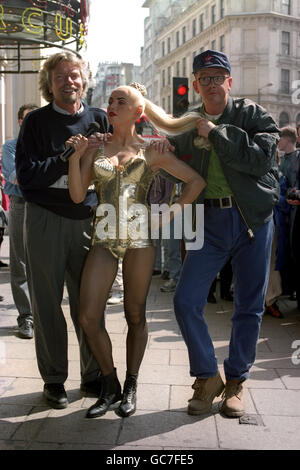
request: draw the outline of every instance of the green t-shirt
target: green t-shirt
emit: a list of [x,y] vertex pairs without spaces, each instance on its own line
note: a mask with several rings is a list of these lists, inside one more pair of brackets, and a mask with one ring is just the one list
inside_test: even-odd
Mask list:
[[[213,147],[212,148],[210,154],[208,172],[206,181],[207,185],[205,195],[205,199],[215,199],[229,196],[233,195],[232,191],[228,184],[223,172],[219,158]],[[214,116],[206,115],[208,119],[216,124],[219,116]]]

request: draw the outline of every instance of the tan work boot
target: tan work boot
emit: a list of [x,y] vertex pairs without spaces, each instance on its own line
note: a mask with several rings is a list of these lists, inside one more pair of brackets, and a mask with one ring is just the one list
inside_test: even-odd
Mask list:
[[215,376],[205,379],[197,378],[194,383],[192,387],[195,390],[192,399],[189,400],[188,410],[188,414],[193,415],[197,415],[204,414],[210,412],[214,398],[220,395],[224,389],[224,384],[219,372]]
[[221,407],[221,411],[229,417],[238,417],[242,416],[245,412],[244,408],[243,393],[243,386],[241,381],[239,379],[235,380],[231,380],[226,382],[225,389],[222,396],[224,400]]

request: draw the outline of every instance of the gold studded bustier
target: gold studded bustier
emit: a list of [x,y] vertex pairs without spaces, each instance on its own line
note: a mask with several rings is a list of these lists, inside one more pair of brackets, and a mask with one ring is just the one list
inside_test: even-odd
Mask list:
[[96,244],[100,244],[111,251],[114,256],[123,258],[127,248],[141,248],[153,245],[150,235],[150,226],[149,207],[147,201],[148,192],[152,181],[154,177],[154,173],[147,164],[144,155],[144,150],[141,149],[137,155],[125,163],[125,165],[116,167],[112,164],[108,158],[103,155],[103,150],[99,149],[95,157],[93,166],[95,177],[94,183],[98,197],[98,204],[94,220],[94,224],[92,240],[92,245]]

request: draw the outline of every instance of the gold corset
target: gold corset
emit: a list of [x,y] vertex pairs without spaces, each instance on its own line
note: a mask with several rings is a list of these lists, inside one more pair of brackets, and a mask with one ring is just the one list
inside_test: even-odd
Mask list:
[[103,156],[103,150],[100,149],[95,156],[93,169],[95,175],[95,179],[94,183],[98,197],[98,204],[95,216],[92,241],[92,245],[97,243],[110,250],[114,256],[123,258],[127,248],[140,248],[153,245],[150,235],[149,212],[149,207],[147,201],[147,195],[152,181],[154,177],[154,173],[147,164],[142,150],[134,157],[126,162],[124,166],[114,166],[107,157]]

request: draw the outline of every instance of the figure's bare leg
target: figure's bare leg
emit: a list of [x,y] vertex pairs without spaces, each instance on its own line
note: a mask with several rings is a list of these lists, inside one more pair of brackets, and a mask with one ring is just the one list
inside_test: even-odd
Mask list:
[[90,348],[94,355],[99,365],[102,375],[109,375],[114,369],[111,340],[105,327],[104,316],[105,309],[110,290],[116,276],[118,265],[118,260],[107,250],[98,245],[94,245],[89,252],[82,275],[80,295],[80,323],[87,337]]
[[148,332],[145,313],[146,311],[146,302],[148,291],[150,286],[155,257],[155,251],[154,247],[145,247],[147,248],[131,249],[127,250],[123,262],[124,303],[125,316],[128,326],[128,331],[126,343],[127,349],[127,372],[131,374],[137,374],[139,370],[144,354],[147,342]]

